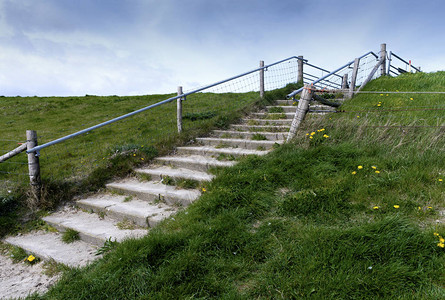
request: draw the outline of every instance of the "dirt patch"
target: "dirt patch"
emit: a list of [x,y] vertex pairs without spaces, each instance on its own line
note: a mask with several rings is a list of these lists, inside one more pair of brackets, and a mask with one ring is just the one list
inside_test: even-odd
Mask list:
[[44,293],[58,280],[59,276],[51,277],[44,275],[43,272],[44,271],[42,262],[34,265],[30,265],[23,263],[15,263],[8,257],[0,254],[0,299],[7,299],[12,298],[25,297],[36,292],[40,294]]

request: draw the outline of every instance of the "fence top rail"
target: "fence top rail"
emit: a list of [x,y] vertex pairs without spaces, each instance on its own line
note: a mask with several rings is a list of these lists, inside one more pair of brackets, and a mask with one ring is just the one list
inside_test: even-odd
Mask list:
[[25,151],[29,154],[34,152],[38,154],[40,150],[59,143],[102,127],[124,119],[143,112],[153,108],[173,101],[180,98],[184,98],[189,95],[194,94],[213,87],[230,81],[268,68],[281,63],[295,59],[300,60],[307,63],[308,60],[297,56],[292,56],[285,59],[267,65],[226,79],[191,91],[180,95],[175,96],[129,113],[85,129],[79,131],[74,133],[49,142]]
[[421,72],[421,70],[420,70],[411,64],[400,57],[393,52],[392,51],[390,52],[391,56],[393,56],[397,58],[403,62],[408,65],[412,65],[410,66],[418,72]]
[[[335,74],[339,71],[346,67],[349,67],[352,63],[353,65],[354,61],[350,61],[352,62],[349,62],[343,66],[318,79],[311,83],[314,84],[318,83],[321,81],[325,80],[326,78]],[[305,88],[301,88],[299,89],[294,91],[286,96],[288,99],[293,97],[297,94],[301,92]],[[368,52],[358,58],[359,59],[361,59],[371,54],[377,58],[379,57],[373,52],[371,51]]]

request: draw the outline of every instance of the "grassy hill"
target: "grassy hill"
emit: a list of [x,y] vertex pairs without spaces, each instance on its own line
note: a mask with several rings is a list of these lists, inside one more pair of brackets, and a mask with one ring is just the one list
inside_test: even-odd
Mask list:
[[[201,93],[189,96],[183,103],[183,134],[177,134],[176,116],[176,100],[116,123],[42,150],[40,158],[41,171],[44,192],[40,207],[46,209],[55,208],[60,201],[70,200],[73,195],[97,190],[102,187],[106,181],[116,176],[121,177],[131,172],[133,167],[148,162],[154,157],[172,151],[175,145],[185,144],[197,136],[204,135],[212,129],[225,126],[259,103],[258,93]],[[24,142],[26,129],[37,130],[39,145],[155,103],[174,95],[155,95],[126,97],[114,96],[106,97],[87,95],[83,97],[0,97],[1,124],[4,128],[0,135],[0,150],[4,153],[17,147],[17,142]],[[26,205],[27,191],[29,184],[26,155],[22,154],[0,165],[0,237],[12,230],[20,229],[24,226],[17,222],[17,213]],[[25,208],[24,214],[30,214]]]
[[445,95],[386,93],[382,91],[445,91],[445,72],[432,74],[406,74],[396,78],[380,78],[370,83],[365,90],[380,93],[359,95],[342,106],[343,112],[322,117],[308,117],[293,143],[286,144],[267,156],[246,158],[233,168],[221,170],[201,198],[185,211],[151,231],[144,239],[122,242],[102,259],[83,269],[72,270],[64,274],[62,280],[41,299],[173,299],[196,298],[251,299],[445,299],[445,251],[441,237],[445,237],[444,216],[439,213],[444,210],[444,158]]

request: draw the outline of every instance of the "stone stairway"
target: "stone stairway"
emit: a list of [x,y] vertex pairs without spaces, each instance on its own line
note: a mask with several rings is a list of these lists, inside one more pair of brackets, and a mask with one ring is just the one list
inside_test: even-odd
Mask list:
[[[108,240],[120,242],[125,239],[142,237],[153,227],[163,220],[170,217],[180,210],[185,208],[200,197],[202,191],[199,187],[204,183],[213,180],[212,168],[234,166],[237,158],[248,155],[264,155],[285,141],[296,109],[292,100],[278,100],[275,106],[268,106],[264,112],[254,113],[242,120],[241,124],[231,125],[228,130],[216,130],[208,137],[197,138],[194,145],[177,148],[174,154],[156,158],[152,164],[135,170],[136,176],[118,180],[106,185],[106,191],[80,199],[43,218],[46,223],[57,230],[50,232],[42,231],[7,237],[4,242],[23,248],[27,252],[46,260],[53,260],[73,267],[84,266],[98,257],[94,254]],[[77,231],[79,239],[69,244],[63,243],[61,237],[66,230]],[[322,114],[334,111],[331,107],[313,104],[310,108],[315,113]],[[188,186],[191,188],[184,188],[180,186]]]

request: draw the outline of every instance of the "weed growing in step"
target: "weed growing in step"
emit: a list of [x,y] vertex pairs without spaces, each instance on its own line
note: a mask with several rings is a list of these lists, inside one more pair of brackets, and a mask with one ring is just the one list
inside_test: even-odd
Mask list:
[[267,140],[267,137],[262,134],[257,133],[257,134],[252,135],[251,140],[259,140],[257,141],[263,140]]
[[80,239],[79,232],[73,229],[69,228],[64,233],[63,231],[62,236],[61,238],[63,242],[68,244],[78,240]]
[[284,109],[282,107],[276,106],[275,107],[271,107],[268,111],[270,113],[284,113]]
[[123,201],[124,202],[129,202],[133,200],[133,196],[129,195],[131,196],[126,196]]

